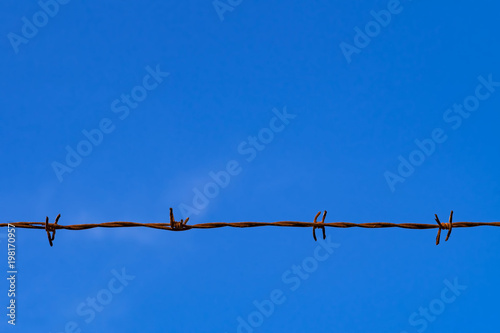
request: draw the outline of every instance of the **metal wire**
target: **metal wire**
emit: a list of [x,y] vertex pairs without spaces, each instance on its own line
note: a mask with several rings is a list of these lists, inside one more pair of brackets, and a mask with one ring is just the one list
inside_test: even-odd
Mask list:
[[55,231],[60,229],[71,230],[83,230],[95,228],[143,227],[173,231],[184,231],[194,229],[209,229],[226,227],[243,228],[248,228],[269,226],[282,227],[297,227],[302,228],[313,227],[313,238],[316,240],[315,229],[320,227],[323,231],[323,238],[326,238],[325,227],[338,228],[351,228],[355,227],[364,228],[393,228],[416,229],[439,229],[436,240],[436,245],[439,244],[441,229],[449,230],[445,242],[449,239],[452,228],[460,228],[486,226],[500,227],[500,222],[452,222],[453,212],[452,210],[448,223],[440,222],[436,214],[435,216],[437,224],[413,223],[400,223],[378,222],[361,223],[341,222],[337,222],[325,223],[326,211],[325,211],[321,222],[316,221],[321,212],[316,215],[313,222],[288,221],[266,222],[216,222],[187,225],[188,219],[178,222],[174,219],[172,208],[170,208],[170,219],[169,223],[144,223],[120,221],[99,223],[64,225],[57,224],[61,214],[58,215],[54,224],[48,223],[48,216],[45,222],[21,222],[1,223],[0,227],[6,227],[13,224],[16,228],[39,229],[46,229],[49,243],[52,247],[55,235]]

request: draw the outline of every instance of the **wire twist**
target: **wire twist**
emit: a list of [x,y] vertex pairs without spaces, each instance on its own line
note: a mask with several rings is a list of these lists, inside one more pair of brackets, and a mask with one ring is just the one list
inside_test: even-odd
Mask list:
[[[53,225],[49,224],[49,220],[48,216],[46,216],[45,227],[46,232],[48,237],[49,243],[52,248],[53,244],[53,241],[55,237],[56,231],[56,226],[61,216],[61,214],[58,214]],[[51,233],[52,231],[52,235]]]
[[[313,226],[313,237],[316,242],[317,240],[317,239],[315,231],[316,228],[321,228],[322,230],[323,235],[323,239],[326,239],[326,233],[324,223],[326,217],[327,211],[325,210],[323,214],[322,220],[320,223],[323,225],[321,226]],[[318,223],[317,220],[317,219],[321,213],[321,211],[316,214],[313,224],[314,223]]]
[[186,225],[189,220],[189,217],[187,217],[185,221],[182,219],[181,218],[180,222],[175,221],[174,217],[173,210],[174,209],[170,208],[170,223],[171,229],[176,231],[189,230],[190,228]]
[[447,223],[441,223],[436,213],[435,215],[435,219],[439,227],[436,239],[436,245],[438,245],[440,241],[441,230],[444,229],[448,230],[448,232],[445,241],[448,241],[449,238],[453,227],[452,219],[453,215],[453,211],[452,209],[449,218],[449,222]]
[[317,240],[315,230],[318,228],[322,229],[324,240],[326,237],[325,227],[341,228],[383,228],[426,229],[438,229],[436,240],[436,245],[438,245],[440,240],[441,230],[448,230],[447,236],[445,241],[448,241],[453,228],[461,228],[485,226],[500,227],[500,222],[452,222],[453,215],[453,211],[451,211],[448,223],[441,223],[436,213],[435,218],[437,224],[415,223],[400,223],[378,222],[359,223],[343,222],[337,222],[325,223],[326,213],[325,210],[321,222],[316,221],[321,213],[316,214],[313,222],[286,221],[270,222],[220,222],[202,223],[191,225],[187,225],[189,218],[185,220],[175,221],[172,208],[170,208],[170,219],[169,223],[145,223],[118,221],[114,222],[94,223],[67,225],[59,225],[58,222],[61,215],[57,216],[54,224],[50,224],[47,216],[44,222],[20,222],[0,223],[0,227],[11,227],[33,229],[45,229],[47,234],[50,246],[53,246],[56,230],[60,229],[73,230],[83,230],[101,227],[106,228],[135,227],[144,227],[172,231],[181,231],[193,229],[209,229],[227,227],[246,228],[270,226],[279,227],[313,227],[313,238]]

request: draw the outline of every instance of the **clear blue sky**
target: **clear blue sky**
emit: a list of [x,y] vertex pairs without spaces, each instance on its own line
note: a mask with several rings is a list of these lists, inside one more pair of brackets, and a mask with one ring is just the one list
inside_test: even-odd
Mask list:
[[[190,216],[189,223],[286,220],[311,221],[319,210],[328,210],[326,221],[434,223],[435,212],[444,222],[453,208],[455,221],[499,221],[500,215],[499,135],[500,107],[500,38],[498,31],[498,3],[493,1],[385,1],[289,1],[209,0],[85,3],[78,1],[26,1],[3,1],[0,12],[1,180],[0,221],[40,221],[61,214],[60,224],[95,223],[110,221],[167,222],[169,206],[179,218]],[[17,327],[6,324],[7,280],[2,283],[1,331],[34,332],[340,332],[493,332],[498,325],[500,230],[490,227],[454,229],[449,241],[434,245],[437,230],[371,229],[327,229],[327,242],[314,242],[311,229],[270,227],[249,229],[231,228],[174,232],[136,228],[57,232],[52,249],[43,230],[17,230]],[[1,228],[2,267],[6,273],[6,230]]]

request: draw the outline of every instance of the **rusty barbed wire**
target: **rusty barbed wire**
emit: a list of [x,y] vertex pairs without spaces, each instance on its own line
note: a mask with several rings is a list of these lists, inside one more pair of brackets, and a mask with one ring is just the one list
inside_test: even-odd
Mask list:
[[99,223],[67,225],[58,224],[61,214],[57,216],[53,224],[49,223],[49,219],[47,216],[45,222],[22,222],[0,223],[0,227],[7,227],[13,224],[16,228],[37,229],[45,229],[47,233],[50,246],[53,246],[56,230],[62,229],[69,230],[83,230],[102,227],[103,228],[142,227],[173,231],[184,231],[194,229],[209,229],[227,227],[246,228],[270,226],[283,227],[313,227],[313,240],[317,240],[315,232],[316,227],[322,229],[324,240],[326,237],[325,227],[340,228],[350,228],[354,227],[365,228],[392,228],[415,229],[438,229],[436,240],[436,245],[438,245],[440,240],[441,230],[448,230],[447,236],[445,241],[448,241],[453,228],[460,228],[486,226],[500,227],[500,222],[452,222],[453,211],[451,211],[448,223],[441,223],[436,213],[435,220],[438,224],[410,223],[372,222],[364,223],[338,222],[325,223],[326,211],[323,214],[322,221],[318,223],[317,219],[322,212],[318,212],[312,222],[288,221],[266,222],[215,222],[187,225],[189,216],[185,221],[181,219],[180,222],[175,221],[172,208],[170,208],[170,216],[169,223],[144,223],[120,221]]

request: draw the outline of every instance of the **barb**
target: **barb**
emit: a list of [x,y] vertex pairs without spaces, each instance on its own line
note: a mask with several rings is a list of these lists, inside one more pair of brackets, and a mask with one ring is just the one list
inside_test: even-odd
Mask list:
[[[317,240],[315,232],[316,227],[317,228],[321,228],[323,233],[323,239],[326,239],[326,234],[324,224],[325,219],[327,212],[325,209],[322,219],[322,221],[320,222],[322,225],[321,227],[317,226],[313,226],[313,237],[316,242]],[[314,220],[315,225],[317,223],[317,219],[321,213],[322,212],[318,212],[315,217]]]
[[173,210],[174,209],[170,208],[170,224],[171,230],[180,231],[185,230],[189,230],[190,228],[186,226],[186,225],[189,220],[189,216],[184,222],[182,218],[180,221],[181,222],[176,222],[174,218]]
[[452,221],[453,213],[453,209],[450,214],[449,221],[449,223],[441,223],[436,213],[435,215],[435,219],[439,227],[436,239],[436,245],[438,245],[440,241],[441,230],[444,229],[448,229],[448,232],[445,241],[448,241],[449,238],[452,230],[453,225]]
[[325,223],[326,211],[324,212],[321,223],[316,221],[320,214],[318,213],[313,222],[286,221],[270,222],[221,222],[203,223],[191,225],[187,225],[189,218],[185,220],[175,221],[172,208],[170,210],[170,219],[169,223],[144,223],[120,221],[88,224],[62,225],[57,224],[61,214],[57,216],[54,224],[48,223],[48,216],[45,222],[21,222],[1,223],[0,227],[7,227],[13,224],[16,228],[37,229],[45,229],[47,233],[50,245],[52,246],[56,230],[62,229],[69,230],[83,230],[101,227],[106,228],[135,227],[143,227],[173,231],[181,231],[193,229],[209,229],[226,227],[243,228],[262,227],[266,226],[285,227],[313,228],[313,236],[316,241],[315,228],[321,228],[323,232],[323,238],[326,238],[325,227],[339,228],[384,228],[423,229],[439,229],[435,244],[439,244],[440,235],[442,229],[449,230],[445,241],[449,240],[452,228],[460,228],[486,226],[500,227],[500,222],[452,222],[453,210],[450,215],[449,223],[441,223],[436,213],[435,215],[437,224],[413,223],[400,223],[378,222],[361,223],[339,222]]
[[[47,215],[45,223],[45,229],[48,237],[49,243],[52,248],[53,244],[53,241],[55,237],[56,230],[55,226],[56,226],[61,216],[59,213],[55,220],[55,223],[52,225],[49,224],[49,219]],[[52,235],[49,233],[52,232]]]

